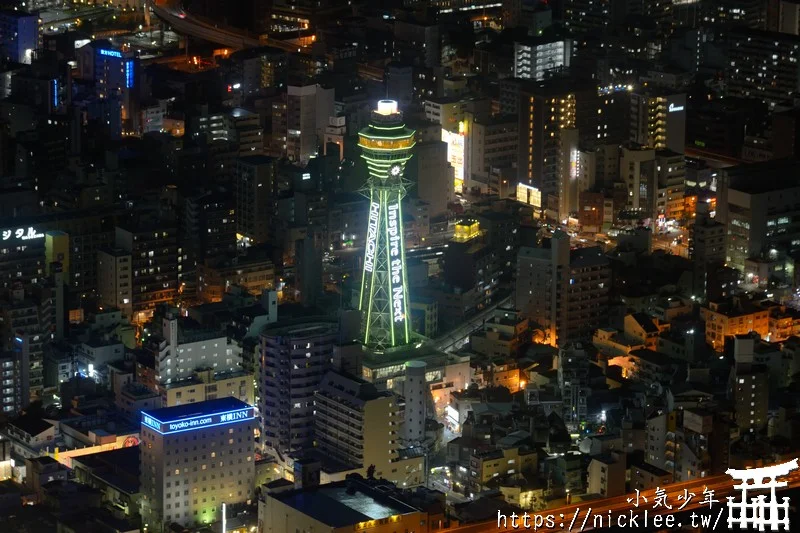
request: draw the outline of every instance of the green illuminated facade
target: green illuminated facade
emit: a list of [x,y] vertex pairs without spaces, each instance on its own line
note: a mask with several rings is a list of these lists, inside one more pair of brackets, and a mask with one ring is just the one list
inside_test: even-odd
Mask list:
[[403,178],[405,166],[412,155],[415,131],[405,127],[402,114],[398,110],[396,101],[382,100],[372,114],[370,126],[359,132],[359,143],[370,174],[365,191],[370,203],[359,307],[363,315],[364,343],[377,352],[409,343],[411,338],[410,312],[405,267],[405,254],[402,212],[402,200],[406,193],[407,181]]

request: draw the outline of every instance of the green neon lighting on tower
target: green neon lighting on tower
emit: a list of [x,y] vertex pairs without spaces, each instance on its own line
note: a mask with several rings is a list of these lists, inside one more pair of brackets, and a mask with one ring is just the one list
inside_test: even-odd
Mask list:
[[411,343],[410,312],[405,260],[405,251],[401,202],[406,193],[408,183],[403,177],[406,164],[413,154],[415,130],[406,128],[395,101],[383,100],[372,114],[370,126],[359,132],[359,144],[362,150],[362,157],[367,164],[369,176],[364,192],[370,201],[359,305],[364,320],[363,329],[364,343],[377,352]]

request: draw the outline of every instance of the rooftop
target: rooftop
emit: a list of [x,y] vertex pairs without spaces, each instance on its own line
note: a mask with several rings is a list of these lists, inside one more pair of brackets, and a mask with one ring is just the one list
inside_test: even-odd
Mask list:
[[753,195],[762,194],[800,187],[796,177],[800,171],[800,161],[791,159],[781,159],[742,165],[725,169],[725,172],[729,178],[729,188]]
[[303,489],[274,494],[270,496],[306,515],[333,528],[342,528],[373,520],[381,520],[394,516],[419,512],[414,508],[378,491],[358,483],[344,481],[324,485],[311,489]]
[[54,426],[38,416],[30,415],[23,415],[10,422],[11,425],[30,435],[34,436],[43,433]]
[[172,421],[204,415],[211,415],[250,407],[245,403],[233,397],[227,397],[202,402],[158,409],[145,412],[150,416],[162,422],[168,421]]

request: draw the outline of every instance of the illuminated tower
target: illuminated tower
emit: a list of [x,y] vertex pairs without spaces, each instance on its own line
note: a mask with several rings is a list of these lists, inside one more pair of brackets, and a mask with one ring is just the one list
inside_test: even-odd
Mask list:
[[372,113],[370,126],[359,132],[359,143],[369,171],[365,193],[370,199],[369,213],[359,307],[363,314],[364,326],[364,343],[378,352],[410,342],[409,306],[405,268],[405,256],[401,201],[406,192],[407,181],[403,178],[405,166],[412,155],[415,131],[405,127],[402,114],[398,110],[397,102],[383,99]]

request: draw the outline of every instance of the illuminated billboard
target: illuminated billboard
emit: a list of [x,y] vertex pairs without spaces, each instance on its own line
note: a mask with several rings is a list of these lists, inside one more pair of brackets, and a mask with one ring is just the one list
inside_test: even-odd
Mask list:
[[32,227],[27,228],[5,229],[0,231],[0,238],[4,241],[8,241],[9,239],[24,240],[32,240],[41,239],[45,237],[44,233],[41,233]]
[[517,187],[517,191],[516,195],[517,201],[530,205],[538,209],[542,207],[542,197],[541,193],[537,188],[521,183],[519,183]]
[[464,175],[465,141],[465,129],[463,120],[459,125],[459,132],[451,132],[442,128],[442,141],[446,143],[448,148],[448,162],[454,167],[454,173],[455,187],[457,192],[461,192],[461,188],[463,187]]
[[142,414],[142,425],[147,427],[163,435],[191,431],[199,429],[253,420],[255,419],[254,411],[253,407],[249,407],[218,413],[212,413],[190,417],[164,421],[144,412]]

